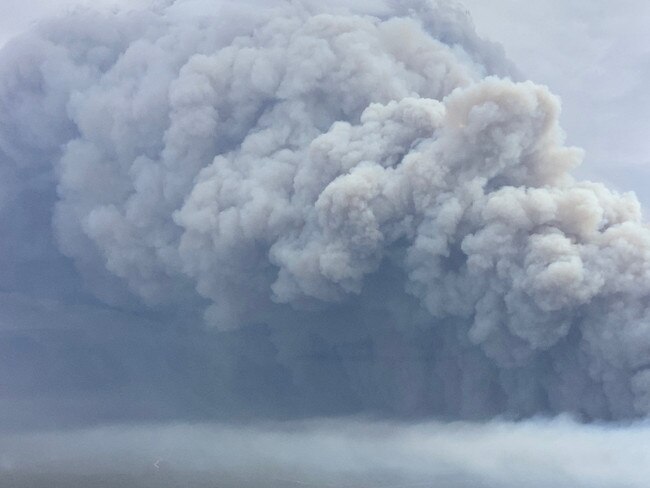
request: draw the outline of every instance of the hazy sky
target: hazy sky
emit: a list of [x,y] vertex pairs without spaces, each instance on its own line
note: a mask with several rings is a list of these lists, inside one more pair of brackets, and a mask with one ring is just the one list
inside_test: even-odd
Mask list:
[[586,166],[581,170],[584,176],[604,178],[622,190],[634,190],[646,206],[650,203],[650,139],[647,135],[650,130],[650,99],[646,87],[650,72],[650,36],[647,23],[650,18],[650,3],[642,0],[625,0],[618,2],[607,0],[546,0],[539,2],[516,0],[465,0],[480,33],[503,44],[508,55],[526,77],[540,83],[546,83],[563,101],[563,124],[570,142],[587,149]]

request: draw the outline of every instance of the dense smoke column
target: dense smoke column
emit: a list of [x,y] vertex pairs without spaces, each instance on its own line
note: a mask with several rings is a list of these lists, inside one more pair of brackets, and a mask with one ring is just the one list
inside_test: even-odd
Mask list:
[[[3,48],[0,63],[0,151],[3,287],[31,291],[43,280],[42,262],[65,284],[62,293],[76,297],[81,287],[110,305],[137,311],[174,310],[191,324],[200,313],[207,324],[245,338],[238,329],[267,330],[223,355],[253,376],[275,362],[288,396],[312,412],[325,398],[344,398],[342,409],[475,417],[569,411],[591,418],[616,418],[647,414],[650,409],[650,323],[646,304],[650,295],[650,235],[633,194],[620,195],[597,183],[574,181],[569,171],[581,162],[581,151],[565,147],[558,123],[559,103],[545,87],[506,78],[512,71],[497,47],[478,38],[463,12],[448,2],[413,1],[379,6],[372,12],[321,11],[306,4],[269,7],[174,3],[128,14],[102,15],[82,12],[45,24]],[[328,363],[311,371],[310,354]]]

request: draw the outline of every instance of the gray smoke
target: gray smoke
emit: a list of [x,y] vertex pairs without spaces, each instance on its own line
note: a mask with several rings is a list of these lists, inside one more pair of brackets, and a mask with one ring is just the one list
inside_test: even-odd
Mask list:
[[202,322],[222,332],[211,355],[200,340],[188,342],[186,355],[220,367],[187,367],[227,391],[253,381],[247,399],[253,403],[279,395],[277,388],[258,393],[267,382],[285,392],[287,402],[306,415],[336,397],[335,410],[460,417],[519,416],[567,411],[589,418],[620,418],[650,414],[650,235],[634,195],[614,193],[601,184],[575,180],[569,172],[581,162],[581,150],[563,146],[558,100],[543,86],[510,80],[515,73],[498,46],[478,38],[465,12],[451,2],[416,0],[360,6],[353,11],[334,5],[325,10],[306,2],[270,6],[189,1],[164,2],[143,10],[109,14],[81,11],[43,24],[5,46],[0,55],[0,220],[3,230],[0,284],[5,291],[73,302],[98,300],[137,316],[194,331]]

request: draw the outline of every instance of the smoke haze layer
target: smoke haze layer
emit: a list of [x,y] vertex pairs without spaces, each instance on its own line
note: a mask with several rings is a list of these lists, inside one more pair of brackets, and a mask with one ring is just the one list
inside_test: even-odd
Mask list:
[[581,162],[582,151],[563,145],[558,100],[543,86],[520,81],[498,46],[477,37],[466,14],[451,2],[412,1],[321,9],[308,2],[270,6],[190,1],[164,2],[145,9],[109,14],[83,10],[41,24],[0,51],[0,259],[6,345],[4,417],[8,425],[24,414],[33,420],[55,405],[61,416],[111,418],[118,412],[126,418],[198,417],[242,414],[288,417],[363,412],[386,415],[476,418],[570,412],[587,419],[621,419],[650,413],[650,235],[634,195],[615,193],[599,183],[575,180],[569,172]]
[[523,486],[534,488],[641,488],[647,486],[650,461],[648,450],[638,448],[647,441],[648,426],[644,424],[622,427],[579,426],[565,419],[542,422],[467,424],[463,423],[398,425],[347,420],[239,427],[219,425],[181,425],[97,428],[91,430],[43,433],[4,437],[0,443],[0,482],[13,488],[92,488],[124,486],[161,488],[181,486],[204,487],[323,487],[380,488],[441,486],[452,488],[513,488]]

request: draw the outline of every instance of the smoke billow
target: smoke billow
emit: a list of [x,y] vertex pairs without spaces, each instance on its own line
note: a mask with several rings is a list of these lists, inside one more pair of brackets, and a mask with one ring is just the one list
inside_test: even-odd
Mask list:
[[[116,364],[135,364],[136,369],[175,368],[178,384],[205,391],[214,408],[242,409],[235,396],[259,407],[275,397],[273,407],[289,415],[364,411],[463,418],[569,412],[592,419],[640,416],[650,413],[650,229],[643,223],[637,198],[570,176],[583,154],[563,144],[558,101],[544,86],[510,80],[516,74],[497,46],[477,37],[466,14],[450,2],[415,0],[356,8],[317,8],[308,3],[267,5],[171,1],[136,11],[101,14],[83,10],[42,24],[6,45],[0,54],[0,198],[2,289],[14,296],[32,295],[74,304],[101,301],[150,325],[134,327],[147,343],[149,363],[125,358],[138,352],[133,340],[105,342],[91,338],[101,327],[76,325],[83,343],[106,348],[96,381],[103,381]],[[57,341],[50,356],[64,362],[67,375],[79,359]],[[219,330],[206,339],[197,338],[200,321]]]

